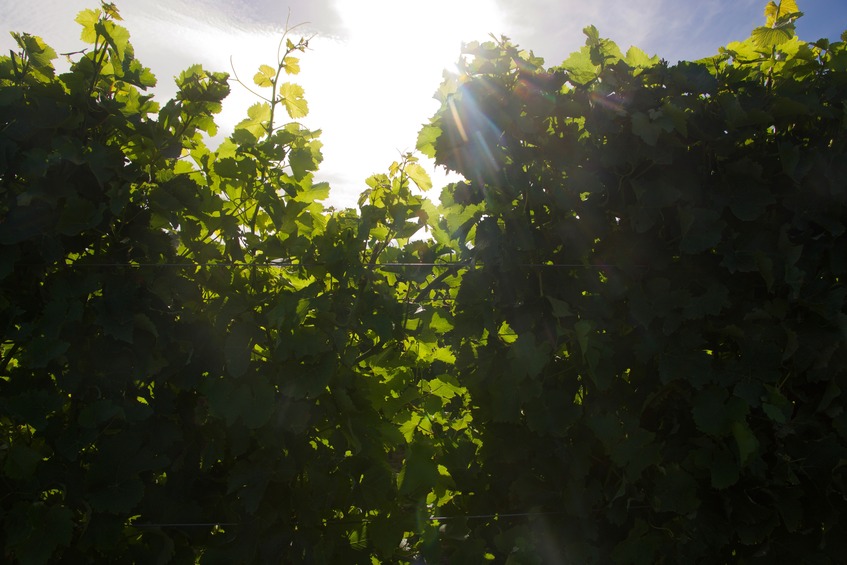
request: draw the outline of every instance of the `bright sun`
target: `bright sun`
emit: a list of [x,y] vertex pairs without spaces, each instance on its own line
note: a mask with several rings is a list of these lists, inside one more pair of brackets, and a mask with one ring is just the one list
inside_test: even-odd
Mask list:
[[[305,126],[321,130],[323,161],[316,180],[332,183],[331,204],[340,207],[355,205],[366,178],[375,173],[386,172],[391,163],[404,152],[414,150],[418,131],[437,109],[439,104],[431,98],[442,80],[443,71],[454,67],[459,57],[462,42],[488,39],[491,33],[498,35],[504,31],[503,18],[494,0],[431,0],[416,2],[408,0],[336,0],[335,7],[347,30],[342,39],[316,35],[306,53],[294,55],[302,58],[301,73],[289,79],[304,86],[310,110]],[[225,42],[209,42],[210,48],[222,51],[222,60],[227,60],[234,44],[239,46],[234,58],[242,78],[248,81],[258,64],[269,64],[267,55],[275,52],[279,37],[244,33]],[[255,96],[245,89],[234,88],[221,123],[233,125],[242,119],[246,107],[256,102]],[[434,185],[442,187],[447,178],[442,171],[434,172]],[[297,39],[299,30],[294,30],[292,38]]]
[[[504,29],[502,16],[494,0],[360,0],[356,2],[337,0],[335,7],[348,31],[346,38],[331,45],[324,43],[312,53],[324,62],[314,68],[333,69],[331,74],[320,76],[309,75],[308,81],[316,86],[307,92],[316,112],[320,114],[325,161],[344,168],[346,176],[364,180],[370,174],[383,171],[402,152],[414,149],[417,131],[439,106],[431,97],[441,83],[443,70],[455,68],[462,42],[489,39],[489,34],[499,35]],[[348,185],[330,171],[326,171],[337,195],[347,202],[354,201],[363,184]]]

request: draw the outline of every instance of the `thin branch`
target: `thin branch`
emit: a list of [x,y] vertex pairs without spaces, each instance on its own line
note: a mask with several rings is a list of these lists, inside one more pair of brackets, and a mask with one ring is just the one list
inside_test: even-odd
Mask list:
[[230,55],[230,63],[233,75],[235,77],[235,81],[248,91],[256,96],[261,99],[269,103],[273,103],[273,100],[269,99],[258,93],[253,90],[244,83],[239,77],[235,69],[234,64],[233,57],[234,56]]

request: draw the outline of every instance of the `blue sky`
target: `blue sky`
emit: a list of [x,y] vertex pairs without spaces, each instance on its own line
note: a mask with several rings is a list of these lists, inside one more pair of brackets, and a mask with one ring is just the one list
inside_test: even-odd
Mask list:
[[[296,32],[314,36],[310,51],[302,58],[300,82],[305,88],[311,111],[306,125],[323,130],[324,162],[319,177],[332,183],[331,205],[353,206],[367,176],[384,171],[402,152],[414,148],[416,132],[437,107],[431,96],[439,84],[442,70],[456,60],[462,40],[485,39],[488,33],[507,35],[522,47],[541,55],[551,67],[583,44],[582,28],[591,23],[625,50],[631,44],[671,61],[705,58],[730,41],[744,39],[753,28],[763,23],[764,0],[588,0],[288,0],[115,0],[131,33],[138,58],[159,77],[158,97],[164,99],[173,95],[172,77],[190,64],[200,63],[212,70],[230,71],[230,55],[240,76],[249,81],[259,64],[272,63],[280,31],[290,13],[291,23],[309,22]],[[40,35],[60,53],[79,49],[78,28],[73,19],[78,10],[100,6],[96,0],[0,0],[4,31],[24,31]],[[835,41],[847,27],[847,0],[797,0],[805,15],[797,24],[800,37],[809,41],[825,36]],[[225,130],[239,121],[254,98],[236,85],[219,121]],[[7,33],[1,33],[0,48],[5,53],[14,45]],[[436,176],[436,185],[446,179]]]

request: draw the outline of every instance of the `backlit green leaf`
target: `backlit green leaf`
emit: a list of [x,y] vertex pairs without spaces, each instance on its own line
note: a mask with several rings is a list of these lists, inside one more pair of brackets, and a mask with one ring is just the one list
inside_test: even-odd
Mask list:
[[282,66],[285,72],[290,75],[295,75],[300,72],[300,68],[299,59],[295,57],[289,56],[284,59]]
[[435,144],[442,132],[441,128],[433,125],[424,125],[419,132],[416,147],[424,155],[431,158],[435,158]]
[[330,187],[329,183],[323,182],[311,184],[304,190],[300,191],[294,199],[299,202],[312,203],[321,201],[327,199],[330,194]]
[[104,13],[110,18],[117,21],[122,21],[123,19],[120,15],[119,11],[114,3],[109,2],[101,1],[101,7]]
[[267,133],[267,129],[271,114],[270,104],[263,102],[258,102],[248,107],[248,117],[237,124],[235,127],[236,132],[242,129],[250,133],[256,139],[260,139]]
[[317,170],[321,157],[320,149],[322,145],[319,141],[314,141],[307,146],[294,148],[289,155],[289,163],[291,167],[293,175],[296,180],[301,180],[310,172]]
[[253,80],[256,85],[260,87],[271,87],[276,76],[276,70],[267,65],[261,65],[258,72],[254,75]]
[[95,29],[106,41],[109,46],[113,49],[117,56],[117,61],[121,61],[125,58],[126,51],[129,46],[129,40],[130,36],[127,29],[110,21],[102,21],[95,24]]
[[769,1],[765,8],[766,27],[772,27],[777,24],[778,20],[782,19],[789,15],[800,11],[797,4],[796,0],[779,0],[779,3],[772,1]]
[[81,39],[84,42],[88,44],[94,44],[97,37],[95,26],[99,20],[101,14],[100,10],[94,9],[86,9],[79,12],[74,20],[82,26]]
[[292,119],[298,119],[304,117],[308,114],[308,105],[304,95],[304,90],[300,85],[286,82],[280,86],[279,92],[282,102],[285,107],[288,114]]
[[584,35],[586,36],[586,45],[592,45],[596,44],[600,42],[599,32],[594,25],[590,25],[582,29]]
[[754,29],[752,33],[752,37],[756,45],[764,49],[769,49],[777,46],[789,40],[793,37],[794,33],[793,27],[789,26],[777,27],[779,28],[765,27],[759,27]]
[[55,51],[39,37],[26,34],[11,33],[16,42],[25,54],[33,68],[45,79],[51,78],[54,74],[54,70],[52,62],[57,56]]
[[591,58],[590,47],[584,46],[577,52],[572,53],[562,64],[561,68],[568,72],[569,79],[577,84],[584,85],[594,80],[598,76],[599,70],[599,66],[592,62]]
[[420,165],[416,163],[408,163],[405,168],[405,172],[408,176],[418,187],[421,191],[426,191],[432,188],[432,181],[424,168]]
[[632,67],[639,68],[647,68],[655,65],[659,63],[659,57],[655,55],[651,57],[647,55],[644,51],[632,45],[628,50],[624,59],[626,63]]
[[456,396],[464,393],[465,389],[461,387],[455,377],[445,374],[432,380],[429,384],[431,393],[445,400],[448,400]]

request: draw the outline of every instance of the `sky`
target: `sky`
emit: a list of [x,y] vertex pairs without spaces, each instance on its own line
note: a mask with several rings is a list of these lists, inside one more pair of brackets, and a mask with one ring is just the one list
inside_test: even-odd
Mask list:
[[[547,66],[557,65],[585,42],[581,29],[591,23],[625,50],[632,44],[672,62],[699,59],[716,53],[719,46],[748,37],[753,28],[763,24],[765,0],[590,0],[113,0],[122,14],[138,59],[152,70],[159,80],[155,96],[162,103],[176,92],[172,77],[195,62],[211,70],[234,72],[249,84],[260,63],[272,65],[284,25],[302,24],[294,30],[292,40],[311,36],[309,52],[301,56],[301,74],[294,79],[304,87],[311,114],[303,120],[305,126],[322,130],[324,160],[316,180],[331,182],[329,204],[338,207],[354,206],[370,174],[383,172],[404,152],[414,150],[417,132],[439,106],[432,98],[444,71],[457,61],[462,41],[487,40],[489,33],[508,36],[521,47],[543,57]],[[60,53],[80,49],[79,26],[72,20],[81,9],[99,7],[98,0],[0,0],[0,53],[15,47],[7,31],[26,32],[40,36]],[[847,0],[797,0],[804,15],[796,26],[800,38],[811,41],[824,37],[835,41],[847,27]],[[228,133],[257,99],[235,83],[217,123]],[[456,178],[434,170],[436,187]]]

